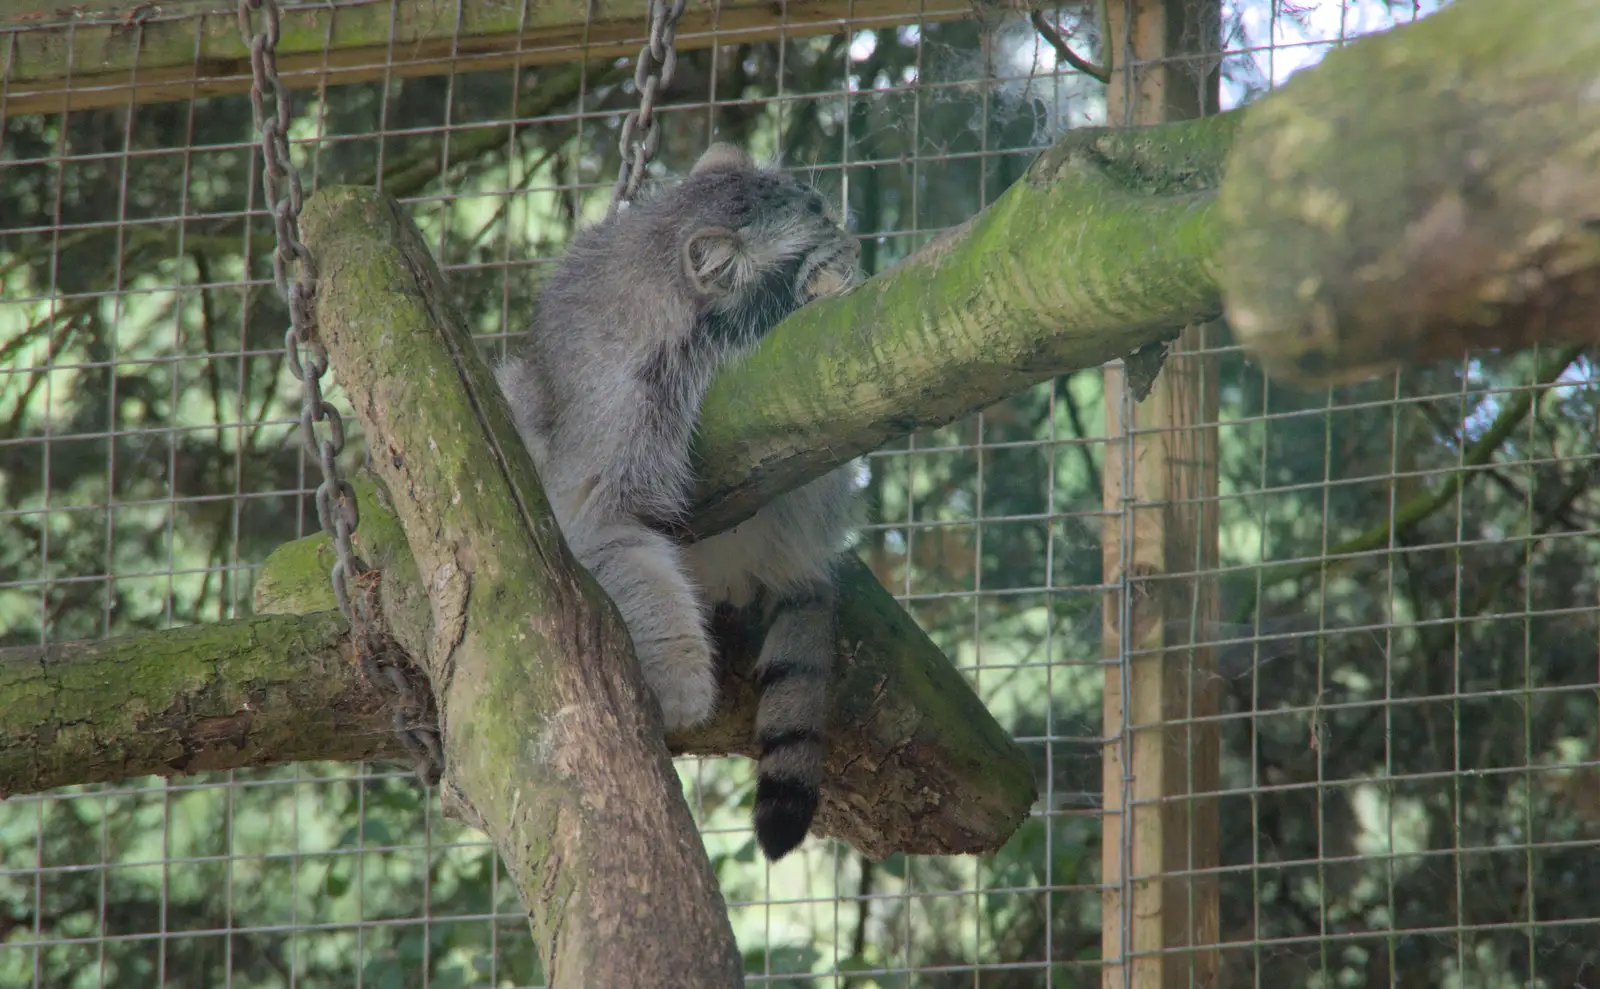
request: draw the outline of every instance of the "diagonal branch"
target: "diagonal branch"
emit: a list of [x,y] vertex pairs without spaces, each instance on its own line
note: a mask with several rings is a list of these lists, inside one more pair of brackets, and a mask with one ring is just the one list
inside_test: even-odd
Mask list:
[[1178,328],[1219,316],[1222,304],[1212,276],[1214,190],[1239,115],[1232,113],[1197,121],[1132,130],[1086,129],[1073,131],[1035,161],[1024,177],[982,213],[846,295],[813,303],[786,319],[745,362],[718,375],[703,407],[697,449],[702,475],[690,528],[703,537],[738,523],[771,498],[912,430],[944,425],[1047,379],[1100,365],[1176,335]]
[[1049,20],[1042,11],[1035,10],[1030,13],[1030,21],[1036,30],[1055,52],[1058,58],[1080,72],[1102,83],[1108,83],[1110,79],[1110,70],[1093,63],[1079,55],[1071,48],[1059,30]]
[[[372,448],[374,470],[395,494],[392,503],[422,582],[432,629],[411,653],[432,680],[446,760],[442,789],[448,805],[488,834],[521,895],[553,987],[644,985],[740,986],[742,967],[722,897],[671,764],[625,628],[609,600],[566,550],[488,367],[479,358],[418,229],[392,198],[344,187],[317,194],[302,215],[303,240],[318,262],[318,331]],[[675,901],[670,917],[635,909],[641,894],[670,890]]]

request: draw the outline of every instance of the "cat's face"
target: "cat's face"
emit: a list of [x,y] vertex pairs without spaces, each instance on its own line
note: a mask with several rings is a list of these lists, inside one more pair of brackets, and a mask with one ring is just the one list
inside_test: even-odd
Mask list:
[[[843,293],[859,281],[859,244],[840,227],[824,195],[780,172],[758,168],[744,153],[719,144],[705,154],[685,182],[674,192],[686,217],[682,256],[685,274],[695,290],[713,301],[714,309],[746,315],[753,324],[768,324],[813,299]],[[750,327],[758,336],[771,326]]]

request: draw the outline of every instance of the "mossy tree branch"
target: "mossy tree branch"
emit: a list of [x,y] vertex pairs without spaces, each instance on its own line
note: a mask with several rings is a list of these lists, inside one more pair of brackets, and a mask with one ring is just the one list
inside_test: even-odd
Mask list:
[[941,426],[1051,377],[1093,367],[1173,337],[1182,326],[1214,318],[1222,310],[1209,261],[1214,251],[1214,195],[1238,113],[1191,122],[1136,129],[1085,129],[1071,132],[1036,160],[1024,177],[982,213],[846,295],[813,303],[786,319],[748,360],[718,376],[704,404],[697,450],[702,473],[691,528],[705,536],[738,523],[771,498],[914,429]]
[[[553,987],[641,984],[740,986],[742,968],[722,897],[674,773],[627,634],[613,606],[565,547],[488,368],[477,355],[419,231],[392,198],[341,187],[313,196],[302,217],[303,239],[318,263],[318,332],[369,439],[374,470],[387,485],[427,601],[431,627],[413,656],[430,674],[447,764],[442,787],[449,803],[489,835],[521,895]],[[673,911],[639,909],[671,890]]]
[[1600,0],[1550,0],[1534,4],[1460,0],[1418,22],[1340,49],[1251,106],[1232,152],[1221,194],[1222,280],[1233,330],[1269,372],[1289,381],[1321,385],[1352,381],[1412,363],[1456,356],[1469,348],[1518,349],[1540,342],[1600,344],[1600,100],[1595,97],[1600,59]]
[[[1235,333],[1273,373],[1297,381],[1348,380],[1403,361],[1448,358],[1485,346],[1511,350],[1542,342],[1596,342],[1600,333],[1600,190],[1600,102],[1592,99],[1593,66],[1600,63],[1600,0],[1555,0],[1531,19],[1494,0],[1462,0],[1413,26],[1353,43],[1252,107],[1202,119],[1135,129],[1087,129],[1070,132],[985,212],[847,296],[810,305],[785,321],[744,367],[719,377],[705,403],[702,449],[739,451],[731,460],[705,456],[697,525],[711,532],[745,518],[767,499],[912,429],[942,425],[1048,377],[1130,354],[1221,313],[1223,284]],[[1505,185],[1504,195],[1474,196],[1474,177]],[[1496,47],[1515,22],[1517,42]]]
[[74,784],[115,781],[141,775],[202,772],[296,760],[385,758],[398,755],[383,697],[362,680],[348,644],[348,628],[335,611],[317,614],[268,616],[84,643],[0,649],[0,797]]

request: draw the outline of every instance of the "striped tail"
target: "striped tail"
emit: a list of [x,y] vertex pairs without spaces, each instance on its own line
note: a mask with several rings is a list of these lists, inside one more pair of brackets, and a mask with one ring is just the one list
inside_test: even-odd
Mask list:
[[828,706],[828,688],[835,641],[836,594],[831,584],[820,583],[790,594],[777,602],[756,669],[760,695],[755,730],[760,751],[753,825],[757,839],[768,860],[778,861],[805,839],[819,803],[819,788],[827,755],[826,722]]

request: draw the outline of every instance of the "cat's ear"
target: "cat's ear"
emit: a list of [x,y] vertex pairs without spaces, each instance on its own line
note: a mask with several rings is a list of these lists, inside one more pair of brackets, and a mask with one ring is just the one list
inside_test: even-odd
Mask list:
[[696,291],[703,295],[725,295],[731,293],[736,286],[746,259],[743,241],[737,232],[724,227],[708,226],[697,230],[685,241],[682,257],[685,274]]
[[690,174],[697,175],[713,171],[751,169],[756,167],[753,159],[746,151],[731,144],[719,142],[712,145],[705,151],[692,168]]

